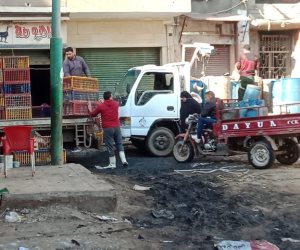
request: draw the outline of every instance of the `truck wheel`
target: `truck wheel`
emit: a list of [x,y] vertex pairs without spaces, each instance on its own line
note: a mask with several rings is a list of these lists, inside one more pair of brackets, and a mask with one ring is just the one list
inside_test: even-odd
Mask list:
[[176,161],[180,163],[190,162],[194,157],[194,151],[193,147],[189,141],[185,142],[184,143],[183,139],[177,140],[173,148],[173,155]]
[[169,155],[172,151],[175,141],[175,137],[173,133],[170,129],[162,127],[158,127],[158,128],[152,130],[146,141],[146,146],[148,150],[152,155],[157,156],[165,156]]
[[265,142],[260,141],[253,144],[248,152],[248,159],[254,168],[259,169],[265,169],[270,168],[273,164],[275,160],[275,155],[271,146],[271,145]]
[[279,147],[279,151],[284,151],[287,153],[281,154],[276,156],[276,158],[281,164],[290,165],[294,163],[298,160],[299,156],[299,149],[298,144],[294,141],[290,139],[287,139],[285,140],[283,145]]

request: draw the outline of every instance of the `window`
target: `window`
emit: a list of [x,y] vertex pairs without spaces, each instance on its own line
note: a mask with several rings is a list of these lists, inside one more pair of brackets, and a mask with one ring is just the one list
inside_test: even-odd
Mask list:
[[166,94],[173,93],[174,88],[173,83],[173,75],[170,73],[146,72],[141,79],[136,91],[136,95],[135,99],[136,101],[136,105],[144,105],[156,95],[159,94]]
[[282,33],[272,34],[269,33],[265,34],[261,34],[260,39],[260,76],[266,79],[280,78],[289,76],[291,69],[290,67],[291,63],[291,36],[287,34],[283,34]]

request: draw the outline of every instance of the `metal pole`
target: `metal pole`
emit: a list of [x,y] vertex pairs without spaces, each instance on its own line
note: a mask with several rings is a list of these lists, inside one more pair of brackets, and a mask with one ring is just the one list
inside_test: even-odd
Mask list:
[[51,90],[51,165],[63,165],[63,150],[62,127],[62,76],[62,50],[61,27],[61,21],[60,0],[52,0],[52,36],[50,40],[50,68]]

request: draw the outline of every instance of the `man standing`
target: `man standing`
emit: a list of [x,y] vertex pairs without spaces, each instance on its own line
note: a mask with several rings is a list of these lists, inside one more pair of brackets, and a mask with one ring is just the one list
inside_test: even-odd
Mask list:
[[112,94],[109,90],[103,93],[104,102],[98,104],[96,108],[92,111],[91,105],[90,101],[88,104],[88,108],[90,116],[97,116],[100,112],[101,116],[102,126],[104,133],[104,142],[108,150],[109,156],[109,165],[105,167],[95,166],[95,168],[100,169],[116,168],[116,159],[114,151],[114,143],[119,154],[120,158],[124,167],[128,167],[128,164],[125,156],[124,149],[122,142],[122,137],[120,127],[119,117],[118,113],[119,103],[113,100]]
[[248,84],[254,84],[254,77],[259,75],[258,74],[259,66],[259,61],[258,57],[253,55],[250,51],[250,46],[248,45],[244,45],[242,54],[240,59],[236,64],[236,68],[239,72],[240,76],[240,87],[238,91],[238,101],[243,100],[243,97]]
[[84,76],[91,77],[91,75],[88,67],[86,63],[82,57],[76,55],[72,47],[67,47],[65,50],[66,58],[64,61],[63,66],[64,76]]

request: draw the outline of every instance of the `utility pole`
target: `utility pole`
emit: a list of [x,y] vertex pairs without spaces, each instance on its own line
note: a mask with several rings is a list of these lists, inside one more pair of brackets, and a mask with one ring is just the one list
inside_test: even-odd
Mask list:
[[60,0],[52,0],[52,36],[50,40],[50,68],[51,90],[51,165],[63,165],[63,149],[62,126],[62,102],[63,104],[62,95],[62,76],[63,78],[62,69],[62,50],[61,25],[61,19]]

